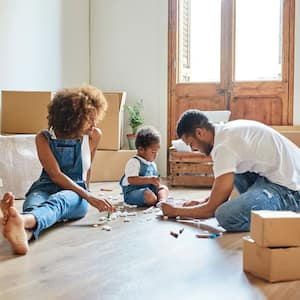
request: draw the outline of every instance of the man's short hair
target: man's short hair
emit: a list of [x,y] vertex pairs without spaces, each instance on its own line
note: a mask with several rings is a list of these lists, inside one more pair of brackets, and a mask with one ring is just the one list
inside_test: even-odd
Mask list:
[[212,130],[213,129],[213,125],[212,124],[208,119],[206,115],[199,110],[195,109],[191,109],[186,111],[180,116],[176,127],[177,135],[180,139],[183,135],[187,135],[190,136],[190,135],[194,136],[196,128],[203,128],[208,130]]

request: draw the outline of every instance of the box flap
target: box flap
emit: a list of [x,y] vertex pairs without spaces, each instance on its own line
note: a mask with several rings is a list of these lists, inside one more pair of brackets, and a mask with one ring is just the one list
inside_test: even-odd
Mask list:
[[108,106],[107,113],[119,113],[123,106],[124,106],[126,97],[126,92],[107,92],[103,93],[107,101]]

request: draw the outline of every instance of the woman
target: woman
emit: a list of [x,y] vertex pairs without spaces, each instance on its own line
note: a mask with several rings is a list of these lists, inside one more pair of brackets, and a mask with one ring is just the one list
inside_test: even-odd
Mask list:
[[20,254],[25,254],[29,251],[28,241],[31,237],[37,239],[41,231],[60,221],[82,218],[87,214],[88,203],[101,211],[107,211],[112,212],[114,209],[110,202],[93,195],[88,189],[91,163],[101,137],[101,131],[96,126],[97,121],[103,117],[107,107],[106,100],[101,91],[91,86],[84,86],[77,89],[65,89],[57,92],[48,107],[48,129],[36,134],[36,146],[39,159],[43,168],[40,178],[33,183],[26,195],[22,213],[18,212],[14,206],[14,197],[12,193],[6,193],[1,202],[1,208],[3,215],[3,235],[10,243],[15,253]]

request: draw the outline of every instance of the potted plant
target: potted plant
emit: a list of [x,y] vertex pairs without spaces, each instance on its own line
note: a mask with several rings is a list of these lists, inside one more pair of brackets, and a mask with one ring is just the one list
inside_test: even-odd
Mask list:
[[128,143],[129,147],[130,150],[136,149],[135,144],[136,133],[139,126],[143,124],[144,123],[144,119],[142,115],[143,105],[142,100],[140,100],[140,101],[132,105],[125,105],[125,108],[128,114],[128,123],[131,128],[132,132],[129,134],[127,134]]

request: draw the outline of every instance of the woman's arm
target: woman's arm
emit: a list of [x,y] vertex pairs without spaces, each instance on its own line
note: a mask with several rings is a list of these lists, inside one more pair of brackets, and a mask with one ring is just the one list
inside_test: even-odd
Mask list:
[[112,210],[112,205],[107,201],[94,196],[88,191],[83,188],[72,180],[66,175],[62,172],[59,165],[52,152],[47,139],[42,133],[38,133],[36,137],[36,143],[38,155],[40,162],[52,181],[59,186],[64,189],[71,190],[78,194],[81,197],[87,200],[92,206],[96,207],[99,211],[106,210]]

